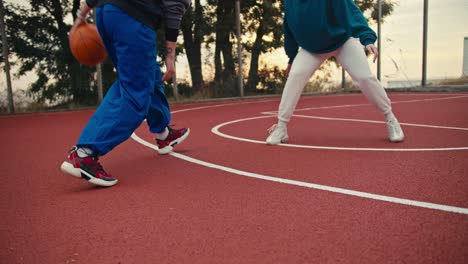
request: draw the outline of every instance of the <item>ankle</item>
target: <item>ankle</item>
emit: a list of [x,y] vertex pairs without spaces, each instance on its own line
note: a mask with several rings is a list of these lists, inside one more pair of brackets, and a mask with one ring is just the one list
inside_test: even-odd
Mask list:
[[161,140],[165,140],[167,137],[169,133],[169,129],[166,127],[164,131],[159,133],[156,133],[157,137],[156,135],[157,139]]
[[287,122],[286,122],[279,120],[278,121],[277,126],[282,128],[286,128],[287,126]]
[[85,147],[78,147],[76,152],[77,152],[78,157],[83,158],[91,156],[93,156],[93,154],[94,154],[92,149]]

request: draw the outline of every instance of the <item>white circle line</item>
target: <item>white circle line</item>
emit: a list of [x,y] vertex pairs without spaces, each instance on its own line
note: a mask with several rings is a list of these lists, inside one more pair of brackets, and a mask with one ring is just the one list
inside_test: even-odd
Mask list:
[[[393,101],[392,104],[415,103],[413,102],[428,102],[446,100],[457,99],[464,98],[468,97],[468,95],[462,95],[458,96],[443,97],[437,98],[419,99],[409,100],[397,101]],[[366,106],[372,106],[368,103],[364,103],[366,104],[353,104],[339,105],[331,106],[313,107],[307,108],[295,109],[295,112],[302,111],[306,111],[320,109],[324,109],[345,108],[355,107]]]
[[[375,200],[383,201],[392,203],[412,206],[443,211],[468,215],[468,208],[465,208],[425,202],[407,199],[364,192],[341,188],[293,180],[275,177],[239,170],[208,162],[197,159],[175,152],[170,152],[169,155],[192,163],[207,167],[246,177],[297,186],[324,191],[352,196]],[[156,145],[150,143],[142,139],[133,133],[131,137],[133,139],[137,142],[143,145],[156,150],[158,149]]]
[[[340,121],[358,122],[369,123],[373,123],[384,124],[387,122],[381,121],[370,120],[358,119],[338,118],[326,117],[318,116],[298,115],[292,115],[298,117],[314,119]],[[454,127],[442,126],[430,125],[420,124],[410,123],[406,123],[400,122],[401,125],[418,127],[431,128],[441,129],[456,130],[461,130],[468,131],[468,128],[460,127]]]
[[[468,150],[468,147],[458,147],[436,148],[367,148],[345,147],[340,147],[313,145],[286,144],[284,143],[277,146],[298,148],[313,149],[339,150],[350,151],[375,151],[398,152],[412,152],[445,151],[451,151]],[[262,116],[246,118],[230,121],[220,124],[216,126],[211,129],[212,133],[225,138],[252,143],[262,144],[266,144],[265,141],[254,140],[245,138],[238,137],[226,134],[219,131],[220,128],[227,125],[240,122],[257,119],[275,117],[266,115],[267,116]],[[373,121],[369,120],[369,123],[376,122],[380,121]],[[361,120],[360,122],[365,122],[365,120]],[[418,123],[413,125],[418,126]]]
[[189,111],[196,110],[206,109],[213,108],[228,106],[237,105],[251,104],[255,103],[259,103],[272,102],[277,100],[258,100],[260,101],[244,102],[240,102],[230,103],[220,104],[210,105],[198,107],[188,108],[172,111],[171,114],[172,114]]
[[[195,159],[175,152],[171,152],[170,155],[183,160],[211,168],[220,170],[239,175],[254,178],[272,181],[280,183],[289,184],[308,188],[321,190],[338,193],[370,199],[385,201],[400,204],[443,211],[458,213],[468,215],[468,208],[457,207],[439,204],[423,202],[406,199],[363,192],[328,186],[285,179],[262,175],[249,172],[246,172],[223,166]],[[156,150],[158,149],[156,145],[147,142],[140,138],[133,132],[131,138],[137,142],[143,145]],[[232,104],[225,104],[223,105],[218,105],[185,109],[171,112],[174,113],[180,112],[221,106],[234,105]],[[265,118],[269,116],[257,117],[255,118]]]

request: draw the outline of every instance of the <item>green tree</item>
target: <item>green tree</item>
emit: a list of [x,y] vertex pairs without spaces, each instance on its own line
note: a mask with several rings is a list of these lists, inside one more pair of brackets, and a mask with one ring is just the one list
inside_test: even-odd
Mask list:
[[[215,69],[215,94],[218,96],[229,96],[238,95],[238,91],[236,88],[236,84],[235,59],[233,53],[233,45],[231,41],[235,35],[235,1],[231,0],[209,0],[207,1],[210,11],[214,10],[214,15],[217,19],[214,21],[215,35],[215,51],[214,55]],[[207,15],[213,15],[210,13]]]
[[194,93],[198,92],[204,87],[204,82],[202,64],[202,44],[206,35],[212,33],[212,27],[209,26],[212,24],[211,18],[205,15],[205,8],[201,5],[200,0],[195,0],[192,5],[185,14],[181,23],[181,29],[184,41],[184,48],[187,56],[192,82],[192,88]]
[[[379,20],[378,19],[378,2],[374,0],[354,0],[356,4],[364,14],[367,10],[371,12],[370,16],[368,19],[370,18],[375,21]],[[390,16],[393,11],[396,4],[393,0],[382,0],[382,21],[383,21],[385,17]]]
[[243,17],[245,25],[244,28],[245,33],[250,34],[255,33],[255,38],[253,42],[247,42],[245,45],[247,51],[251,53],[248,79],[246,87],[246,93],[255,93],[258,82],[260,81],[259,76],[259,58],[263,53],[272,51],[282,46],[283,43],[282,38],[282,14],[284,9],[282,0],[263,0],[259,1],[243,1],[244,8]]
[[12,41],[12,50],[18,60],[19,69],[17,74],[21,76],[32,70],[37,76],[37,80],[30,85],[29,92],[40,102],[48,101],[52,103],[71,99],[76,102],[93,104],[97,101],[95,95],[90,102],[90,95],[97,93],[90,91],[90,86],[93,75],[94,69],[80,65],[72,56],[69,50],[68,39],[68,32],[71,26],[65,23],[65,17],[73,10],[77,10],[80,1],[54,0],[47,1],[35,0],[30,0],[26,6],[18,3],[13,3],[7,6],[6,22],[9,35]]
[[5,28],[4,17],[4,9],[3,0],[0,0],[0,31],[1,35],[0,42],[2,50],[0,58],[0,63],[3,63],[6,77],[7,85],[7,90],[8,112],[13,113],[15,112],[13,96],[13,92],[11,82],[10,68],[9,55],[9,47]]

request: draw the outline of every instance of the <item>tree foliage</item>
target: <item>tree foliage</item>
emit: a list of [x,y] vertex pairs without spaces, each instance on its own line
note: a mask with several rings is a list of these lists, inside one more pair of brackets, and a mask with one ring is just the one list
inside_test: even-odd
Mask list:
[[204,83],[202,63],[202,45],[206,36],[213,32],[212,21],[211,17],[207,16],[206,7],[202,6],[200,0],[194,0],[192,6],[187,11],[181,23],[181,29],[184,42],[184,46],[189,64],[190,71],[192,79],[192,85],[194,93],[198,92],[203,89]]
[[37,76],[37,80],[30,85],[30,93],[39,101],[55,102],[59,99],[70,98],[81,100],[89,89],[92,70],[81,66],[76,62],[69,51],[68,40],[68,32],[71,26],[64,21],[71,10],[70,1],[49,0],[51,1],[30,0],[28,5],[24,6],[17,3],[13,3],[7,6],[6,22],[7,26],[7,33],[11,42],[11,49],[15,55],[18,68],[17,75],[23,75],[28,72],[33,71]]
[[238,94],[236,82],[235,61],[233,50],[233,43],[235,39],[235,23],[236,19],[235,14],[235,1],[231,0],[206,0],[212,13],[208,15],[214,15],[216,19],[213,26],[215,30],[214,33],[214,40],[215,44],[214,61],[215,69],[214,80],[216,88],[214,93],[218,96],[233,96]]
[[250,59],[250,64],[247,84],[246,89],[247,94],[256,92],[256,88],[259,81],[259,61],[261,54],[272,51],[282,46],[283,41],[282,34],[282,19],[284,10],[283,1],[279,0],[262,0],[260,1],[243,1],[245,12],[243,12],[243,17],[245,25],[245,33],[253,35],[252,40],[248,40],[245,44],[246,50],[251,54]]
[[[259,69],[259,62],[262,55],[282,47],[283,43],[282,20],[284,9],[282,0],[241,0],[242,44],[245,52],[239,56],[235,50],[237,42],[235,4],[235,0],[193,0],[192,5],[184,17],[181,26],[183,42],[178,48],[179,53],[183,52],[187,55],[192,81],[192,94],[206,88],[208,82],[212,83],[216,96],[231,96],[238,95],[236,66],[240,61],[249,63],[246,85],[246,94],[254,94],[260,91],[256,87],[268,87],[265,83],[277,74],[278,68],[272,69],[275,75],[269,75],[266,68]],[[68,35],[74,16],[80,5],[80,0],[28,0],[23,5],[17,2],[5,4],[5,19],[12,60],[18,77],[33,71],[38,78],[29,86],[29,92],[37,100],[41,102],[57,103],[67,101],[82,104],[93,104],[97,102],[95,78],[95,68],[80,65],[72,56],[68,44]],[[354,0],[372,24],[377,18],[377,2],[373,0]],[[103,86],[106,90],[115,79],[116,75],[111,62],[107,60],[103,66]],[[394,0],[383,0],[382,5],[382,13],[383,19],[391,14],[395,5]],[[164,58],[164,32],[158,32],[158,41],[159,55]],[[214,80],[209,80],[204,74],[203,67],[214,64]],[[208,50],[209,58],[203,58]]]
[[[369,18],[373,20],[374,22],[378,21],[378,1],[372,0],[355,0],[356,5],[360,8],[361,11],[365,13],[370,10],[370,16]],[[389,16],[393,11],[396,4],[393,0],[382,0],[382,22],[384,21],[385,17]]]

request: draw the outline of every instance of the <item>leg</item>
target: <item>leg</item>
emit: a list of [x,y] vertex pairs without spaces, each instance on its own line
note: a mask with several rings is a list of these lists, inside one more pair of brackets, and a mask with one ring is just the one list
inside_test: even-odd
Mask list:
[[301,48],[299,52],[294,60],[284,89],[279,107],[278,119],[283,122],[288,123],[296,107],[303,89],[312,75],[327,58],[329,56],[323,55],[313,54]]
[[403,141],[404,135],[399,123],[392,112],[391,103],[382,85],[372,73],[370,70],[369,65],[362,46],[358,39],[351,38],[338,50],[336,58],[343,66],[345,70],[349,73],[353,80],[372,104],[381,112],[384,114],[387,120],[387,127],[390,141],[395,142]]
[[154,31],[126,14],[113,5],[106,5],[101,8],[97,17],[97,26],[105,44],[117,70],[118,78],[106,95],[104,99],[82,132],[77,145],[91,148],[96,155],[104,155],[116,146],[130,137],[133,132],[143,121],[149,109],[151,93],[155,84],[156,56],[156,35]]
[[349,73],[355,83],[374,106],[385,115],[391,114],[392,110],[390,101],[382,85],[372,73],[369,66],[364,50],[358,39],[351,38],[338,50],[336,58],[342,65],[345,70]]
[[151,94],[151,99],[149,109],[147,115],[147,121],[149,129],[152,133],[160,133],[164,131],[169,124],[171,119],[170,108],[167,99],[165,95],[161,71],[158,65],[155,72],[155,86]]
[[287,127],[286,127],[296,107],[304,87],[310,78],[323,62],[328,58],[329,54],[313,54],[303,49],[300,49],[293,63],[284,89],[279,107],[278,118],[278,124],[273,126],[269,130],[270,134],[266,140],[266,143],[270,145],[276,145],[288,141]]
[[168,126],[171,119],[170,109],[165,95],[161,72],[159,67],[156,67],[155,76],[155,86],[151,95],[151,100],[148,112],[146,117],[150,132],[157,134],[156,142],[158,146],[158,154],[167,154],[171,152],[175,145],[179,144],[186,139],[190,132],[190,129],[186,128],[178,129],[173,129]]

